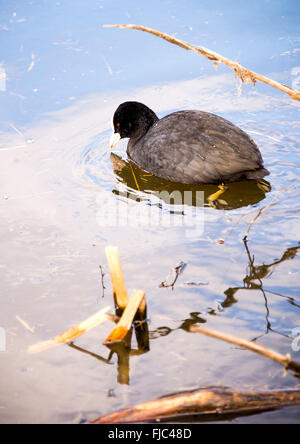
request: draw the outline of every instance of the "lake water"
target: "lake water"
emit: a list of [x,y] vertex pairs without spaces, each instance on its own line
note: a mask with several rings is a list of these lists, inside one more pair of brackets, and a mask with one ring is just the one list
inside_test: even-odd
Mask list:
[[[201,386],[226,386],[234,390],[268,390],[299,389],[299,380],[275,363],[225,343],[186,332],[189,325],[198,324],[255,341],[300,361],[300,354],[292,344],[300,324],[300,260],[299,185],[281,195],[281,205],[270,207],[253,226],[247,244],[242,241],[249,223],[259,208],[271,202],[284,187],[292,186],[299,177],[300,147],[299,103],[267,85],[244,85],[240,96],[234,73],[220,64],[217,70],[205,58],[138,31],[103,28],[103,24],[136,23],[158,29],[199,46],[204,46],[274,79],[300,90],[300,6],[298,1],[256,0],[250,2],[154,0],[150,2],[107,0],[16,1],[0,2],[0,216],[1,249],[0,264],[0,328],[6,339],[5,351],[0,349],[0,423],[76,423],[164,395]],[[219,189],[213,186],[195,187],[205,204],[173,206],[158,193],[163,190],[183,192],[189,189],[152,178],[135,168],[137,186],[126,158],[126,141],[119,144],[112,154],[108,148],[113,114],[118,105],[125,100],[138,100],[152,108],[160,117],[179,109],[200,109],[221,115],[244,129],[259,146],[271,175],[263,189],[251,182],[232,184],[213,206],[206,199]],[[105,323],[78,339],[75,344],[79,349],[64,346],[33,356],[26,354],[29,345],[49,339],[108,305],[113,308],[111,287],[105,253],[106,245],[118,245],[129,294],[136,288],[145,290],[147,295],[150,337],[148,352],[136,353],[138,346],[133,336],[131,356],[114,353],[108,363],[110,351],[102,344],[114,324]],[[300,422],[300,407],[290,407],[277,411],[232,420],[236,422]],[[159,288],[160,283],[181,260],[187,265],[174,288]],[[103,298],[99,265],[103,267],[105,290]],[[26,329],[16,316],[24,319],[35,332]],[[206,285],[186,285],[189,281]]]

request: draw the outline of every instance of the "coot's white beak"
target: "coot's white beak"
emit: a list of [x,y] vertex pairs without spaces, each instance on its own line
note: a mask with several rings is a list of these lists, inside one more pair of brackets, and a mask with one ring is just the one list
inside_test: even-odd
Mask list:
[[113,134],[110,139],[110,147],[111,149],[118,143],[121,138],[121,135],[118,133],[113,133]]

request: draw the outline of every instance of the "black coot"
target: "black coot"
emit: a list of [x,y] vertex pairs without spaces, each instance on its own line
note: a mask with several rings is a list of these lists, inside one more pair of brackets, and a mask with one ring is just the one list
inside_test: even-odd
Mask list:
[[113,117],[114,133],[111,140],[111,148],[122,138],[129,138],[127,153],[130,159],[143,169],[154,175],[173,182],[188,184],[206,184],[226,182],[232,182],[244,179],[260,179],[269,174],[263,165],[263,159],[257,146],[246,133],[228,121],[216,115],[201,111],[179,111],[159,119],[154,112],[142,103],[134,102],[125,102],[118,107]]

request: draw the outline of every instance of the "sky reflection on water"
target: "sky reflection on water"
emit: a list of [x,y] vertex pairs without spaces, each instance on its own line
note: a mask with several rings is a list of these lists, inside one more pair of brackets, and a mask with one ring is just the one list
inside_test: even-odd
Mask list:
[[[247,228],[247,218],[236,224],[244,213],[271,202],[278,190],[299,178],[299,105],[284,94],[265,85],[244,85],[242,95],[238,97],[234,74],[220,65],[217,72],[207,60],[149,35],[127,30],[105,29],[103,23],[138,23],[173,34],[193,44],[205,46],[275,79],[294,86],[299,84],[300,66],[299,1],[255,1],[250,4],[234,1],[155,1],[145,4],[135,1],[33,1],[0,1],[0,101],[0,131],[1,297],[0,326],[7,330],[8,352],[1,354],[0,422],[78,422],[81,417],[92,419],[99,415],[172,392],[204,385],[224,385],[237,389],[289,389],[298,386],[292,375],[283,377],[281,368],[270,362],[210,339],[191,335],[184,330],[187,324],[204,322],[209,327],[251,339],[300,360],[299,355],[291,350],[291,330],[299,326],[299,220],[300,198],[291,199],[272,209],[254,226],[247,247],[241,240]],[[205,231],[197,237],[187,237],[183,227],[103,227],[103,192],[109,209],[116,201],[126,209],[133,203],[117,195],[122,190],[134,191],[144,203],[160,184],[150,178],[143,180],[144,188],[138,193],[127,169],[124,141],[114,152],[125,170],[114,172],[108,147],[113,112],[119,103],[129,99],[142,100],[161,116],[179,109],[197,108],[216,113],[234,122],[250,134],[260,147],[269,171],[272,190],[261,194],[246,185],[233,185],[228,195],[229,211],[206,206],[203,213]],[[150,351],[130,358],[130,385],[120,384],[117,355],[112,356],[110,365],[94,356],[108,357],[109,351],[101,344],[112,326],[105,324],[77,341],[76,345],[93,353],[89,355],[66,346],[31,358],[25,352],[33,342],[48,339],[112,302],[104,249],[107,244],[119,245],[128,289],[143,288],[147,293],[150,322]],[[188,264],[173,290],[159,287],[165,276],[181,259]],[[99,298],[99,264],[103,265],[106,275],[105,299]],[[16,321],[17,314],[36,327],[34,336]],[[289,410],[290,422],[299,422],[299,409]],[[199,281],[208,285],[188,286],[184,283]],[[278,422],[278,414],[269,414],[272,422]],[[204,196],[215,191],[209,188]]]

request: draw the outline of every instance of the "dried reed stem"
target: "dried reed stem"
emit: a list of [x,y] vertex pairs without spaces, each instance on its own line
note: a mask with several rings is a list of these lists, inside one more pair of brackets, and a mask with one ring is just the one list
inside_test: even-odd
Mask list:
[[293,89],[284,84],[280,83],[258,73],[252,71],[244,67],[237,62],[232,61],[219,54],[204,47],[197,47],[167,34],[147,27],[133,24],[118,24],[116,25],[104,25],[104,27],[111,27],[125,29],[133,29],[147,32],[163,39],[171,43],[181,47],[187,50],[191,50],[205,57],[209,60],[214,62],[214,64],[219,62],[225,64],[234,71],[236,76],[244,83],[251,83],[255,84],[257,80],[267,84],[289,95],[292,99],[300,101],[300,92]]
[[128,295],[122,271],[119,254],[119,251],[117,247],[110,246],[106,248],[106,255],[110,271],[111,278],[113,290],[114,299],[116,307],[120,308],[121,310],[125,309],[128,303]]
[[213,330],[197,326],[191,326],[189,329],[190,332],[196,333],[200,333],[207,336],[222,340],[229,343],[237,345],[261,355],[274,361],[278,363],[284,367],[288,370],[294,371],[298,374],[300,374],[300,364],[296,362],[292,361],[290,354],[285,355],[285,356],[267,348],[253,342],[230,335]]
[[50,340],[46,341],[30,346],[27,350],[29,354],[33,354],[41,352],[49,349],[61,344],[64,344],[72,342],[75,339],[85,333],[91,329],[104,322],[111,319],[107,312],[109,311],[110,307],[106,307],[92,316],[68,330]]

